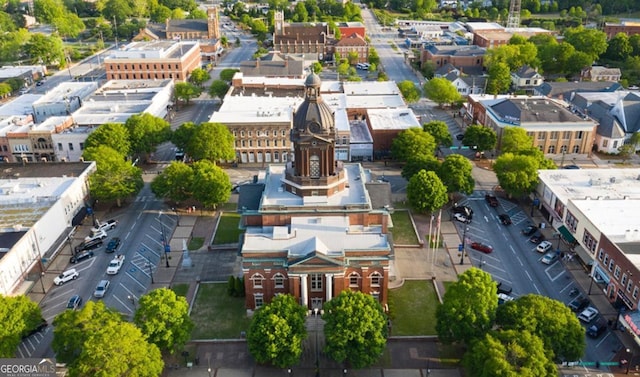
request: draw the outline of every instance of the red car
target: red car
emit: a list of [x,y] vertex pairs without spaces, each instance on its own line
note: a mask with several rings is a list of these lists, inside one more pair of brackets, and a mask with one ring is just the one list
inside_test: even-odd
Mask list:
[[489,245],[481,243],[482,242],[472,242],[471,244],[471,248],[478,251],[488,254],[492,252],[493,251],[493,247]]

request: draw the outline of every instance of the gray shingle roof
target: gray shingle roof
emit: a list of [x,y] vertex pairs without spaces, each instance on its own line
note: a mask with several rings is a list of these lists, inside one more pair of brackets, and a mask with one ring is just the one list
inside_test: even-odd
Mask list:
[[204,19],[195,19],[175,20],[171,19],[173,20],[169,20],[169,24],[167,30],[169,32],[187,32],[191,31],[202,32],[206,32],[208,29],[208,20]]
[[565,108],[557,105],[553,102],[541,100],[520,100],[506,99],[490,107],[496,115],[506,121],[516,124],[520,124],[534,122],[552,122],[556,123],[575,122],[580,122],[584,120]]
[[535,69],[534,69],[527,65],[523,65],[521,68],[514,72],[515,75],[520,78],[532,78],[539,74],[538,73]]

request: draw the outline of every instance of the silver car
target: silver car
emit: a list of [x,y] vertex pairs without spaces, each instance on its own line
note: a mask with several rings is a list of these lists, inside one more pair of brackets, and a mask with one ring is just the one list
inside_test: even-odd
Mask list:
[[94,292],[94,297],[99,298],[103,298],[106,293],[109,287],[110,283],[108,280],[101,280],[97,286]]

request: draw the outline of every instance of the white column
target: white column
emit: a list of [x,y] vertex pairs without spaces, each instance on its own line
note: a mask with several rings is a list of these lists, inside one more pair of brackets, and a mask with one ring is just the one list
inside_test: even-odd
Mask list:
[[307,274],[302,274],[300,275],[301,283],[301,303],[306,309],[308,306],[308,295]]
[[331,300],[332,298],[332,287],[333,283],[332,278],[333,280],[333,274],[325,274],[326,286],[326,300],[327,302]]

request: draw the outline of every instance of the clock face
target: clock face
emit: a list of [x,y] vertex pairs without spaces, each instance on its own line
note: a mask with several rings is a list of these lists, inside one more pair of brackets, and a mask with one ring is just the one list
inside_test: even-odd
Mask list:
[[322,131],[320,124],[314,121],[308,123],[308,128],[309,132],[316,133],[318,133]]

